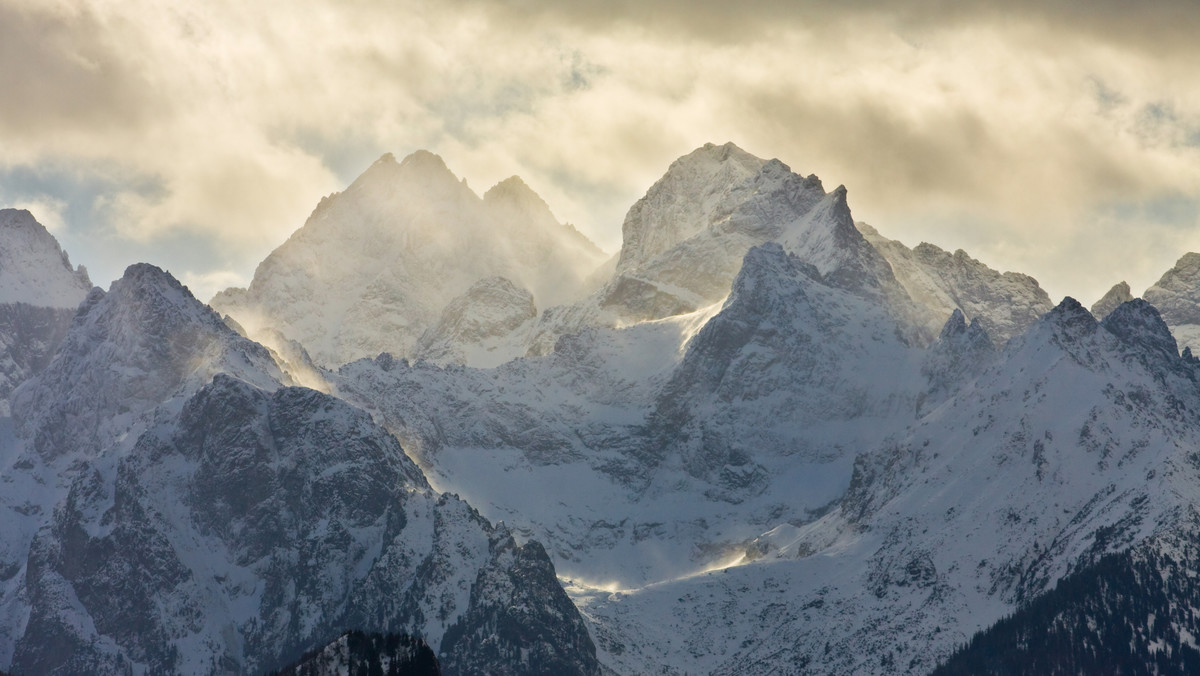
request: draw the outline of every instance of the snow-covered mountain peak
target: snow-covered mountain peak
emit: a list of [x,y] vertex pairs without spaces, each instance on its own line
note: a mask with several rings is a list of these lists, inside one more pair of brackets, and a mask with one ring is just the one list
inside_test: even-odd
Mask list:
[[966,382],[979,375],[994,361],[997,351],[981,320],[975,319],[968,324],[962,311],[956,308],[944,325],[938,337],[929,348],[925,355],[921,370],[929,385],[927,392],[918,401],[918,414],[931,409],[949,397]]
[[1042,323],[1052,329],[1056,334],[1065,336],[1076,337],[1086,335],[1095,331],[1099,325],[1095,317],[1074,298],[1067,296],[1042,319]]
[[544,201],[518,179],[506,181],[483,200],[449,170],[439,156],[419,150],[398,162],[388,154],[373,164],[343,192],[325,198],[302,227],[260,264],[248,289],[230,289],[212,298],[213,307],[237,320],[254,338],[271,329],[303,345],[316,363],[332,366],[386,352],[410,357],[419,337],[436,322],[447,304],[483,277],[503,276],[530,290],[541,308],[573,301],[586,294],[585,280],[605,255],[573,228],[557,221]]
[[682,164],[705,162],[712,162],[723,163],[731,160],[749,167],[764,165],[763,160],[747,152],[732,142],[717,145],[707,141],[703,146],[677,161]]
[[189,290],[167,271],[149,263],[137,263],[128,267],[122,277],[111,284],[109,290],[103,297],[104,312],[109,320],[108,328],[147,337],[150,342],[166,338],[176,332],[202,329],[216,333],[226,332],[236,335],[213,310],[195,298]]
[[209,381],[216,372],[227,372],[263,388],[273,389],[286,379],[264,347],[237,334],[210,308],[199,301],[170,274],[150,264],[130,265],[122,278],[114,282],[107,293],[95,288],[82,303],[55,357],[44,371],[13,392],[12,411],[23,434],[33,439],[36,450],[48,459],[70,450],[96,452],[111,441],[119,428],[132,424],[138,415],[160,404],[187,384],[196,389]]
[[29,211],[21,209],[0,209],[0,304],[19,303],[42,307],[74,309],[92,287],[84,266],[72,268],[67,255],[46,228],[38,222]]
[[[411,153],[399,162],[399,168],[415,173],[453,175],[441,156],[423,149],[419,149]],[[391,153],[387,153],[377,162],[395,162],[394,157]]]
[[676,160],[667,171],[628,212],[623,225],[623,244],[618,265],[618,272],[635,268],[680,243],[711,228],[727,218],[735,205],[749,197],[749,193],[731,200],[733,194],[764,169],[767,161],[756,157],[729,143],[721,146],[708,144]]
[[[483,201],[491,215],[498,221],[497,225],[515,248],[514,255],[518,257],[540,258],[555,254],[547,245],[551,242],[567,260],[578,262],[580,276],[590,272],[603,261],[604,254],[595,244],[571,225],[560,223],[544,200],[518,176],[514,175],[496,184],[483,195]],[[542,300],[554,304],[562,300],[553,296]],[[526,251],[521,247],[533,247]]]
[[450,170],[440,156],[425,150],[417,150],[398,162],[391,153],[386,153],[358,177],[347,190],[347,194],[363,193],[381,199],[408,194],[421,193],[441,200],[462,198],[475,195]]
[[1118,337],[1124,343],[1135,346],[1148,354],[1174,361],[1179,355],[1177,342],[1155,307],[1143,299],[1134,299],[1120,305],[1103,319],[1101,326]]
[[965,332],[967,328],[967,323],[964,315],[960,309],[955,308],[943,328],[938,338],[939,341],[946,340]]
[[1185,254],[1153,285],[1144,292],[1143,297],[1157,308],[1166,322],[1173,327],[1181,325],[1200,325],[1200,253],[1190,253]]

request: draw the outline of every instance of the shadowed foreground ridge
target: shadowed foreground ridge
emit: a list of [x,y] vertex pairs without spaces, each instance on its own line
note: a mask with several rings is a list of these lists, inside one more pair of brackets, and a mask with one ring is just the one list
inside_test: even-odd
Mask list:
[[389,676],[441,676],[441,670],[433,651],[423,640],[404,634],[370,634],[359,631],[352,631],[344,634],[328,645],[307,652],[296,662],[266,676],[321,676],[337,674],[361,674]]

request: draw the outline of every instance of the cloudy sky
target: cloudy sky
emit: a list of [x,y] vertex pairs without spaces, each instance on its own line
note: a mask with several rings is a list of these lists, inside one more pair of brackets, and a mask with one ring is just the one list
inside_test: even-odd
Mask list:
[[1055,300],[1068,293],[1088,304],[1122,278],[1139,293],[1188,250],[1200,250],[1200,11],[1194,0],[1131,3],[1114,0],[975,2],[843,2],[671,0],[474,1],[294,0],[167,2],[155,0],[0,0],[0,205],[30,208],[102,287],[139,259],[159,264],[180,277],[204,300],[224,286],[247,284],[257,262],[301,225],[321,196],[343,188],[382,153],[431,149],[479,193],[508,175],[519,174],[565,219],[610,251],[618,249],[622,215],[675,158],[706,142],[733,141],[755,155],[780,158],[798,172],[847,186],[855,217],[912,246],[923,240],[968,252],[991,266],[1034,274]]

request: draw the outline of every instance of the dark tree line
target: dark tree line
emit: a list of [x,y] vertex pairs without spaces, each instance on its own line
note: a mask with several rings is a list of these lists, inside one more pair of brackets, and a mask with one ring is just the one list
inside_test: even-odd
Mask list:
[[977,635],[936,670],[935,675],[1095,674],[1099,675],[1168,674],[1200,674],[1200,561],[1195,544],[1185,538],[1173,541],[1171,548],[1149,543],[1129,551],[1103,556],[1097,563],[1063,578],[1056,587]]
[[350,631],[329,645],[306,652],[298,662],[271,673],[267,676],[319,676],[329,670],[331,660],[337,660],[336,650],[327,655],[327,648],[339,642],[344,642],[349,657],[348,676],[441,676],[440,667],[432,650],[423,640],[402,634],[369,634],[359,631]]

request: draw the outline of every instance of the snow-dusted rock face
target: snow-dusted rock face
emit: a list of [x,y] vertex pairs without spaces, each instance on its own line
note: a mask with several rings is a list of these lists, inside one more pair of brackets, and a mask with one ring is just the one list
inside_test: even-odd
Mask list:
[[39,376],[14,392],[12,410],[20,431],[32,440],[33,448],[47,460],[72,452],[92,456],[133,424],[139,416],[157,406],[188,384],[197,389],[218,372],[232,373],[267,388],[285,379],[265,348],[236,334],[209,308],[195,299],[177,280],[159,268],[146,264],[135,264],[105,292],[95,288],[80,307],[68,333],[48,367]]
[[72,269],[68,259],[52,235],[26,210],[0,209],[0,418],[10,415],[10,397],[13,390],[45,367],[64,336],[77,307],[92,287],[83,266]]
[[361,411],[318,391],[284,387],[272,393],[221,374],[184,404],[178,415],[168,411],[115,463],[101,458],[80,471],[65,500],[32,542],[25,582],[30,612],[14,650],[13,668],[27,673],[119,673],[130,666],[156,673],[260,672],[291,660],[351,626],[371,631],[399,631],[424,637],[439,654],[448,674],[521,673],[597,673],[594,649],[577,613],[555,580],[552,566],[538,544],[519,547],[458,498],[436,494],[396,441]]
[[[396,441],[363,411],[315,390],[284,386],[289,381],[267,349],[243,337],[166,273],[139,263],[109,289],[88,295],[51,365],[17,390],[13,406],[17,436],[0,432],[0,664],[22,673],[256,673],[281,665],[352,626],[374,631],[402,631],[428,639],[452,674],[529,673],[546,665],[557,673],[595,674],[598,668],[587,632],[555,578],[552,563],[536,543],[518,546],[504,528],[494,528],[464,501],[434,491]],[[521,626],[489,642],[460,640],[512,625]]]
[[1200,437],[1192,412],[1200,408],[1194,363],[1172,352],[1170,333],[1151,306],[1138,302],[1123,304],[1101,324],[1070,298],[1010,344],[996,361],[939,407],[858,460],[848,494],[832,512],[810,524],[781,523],[748,546],[743,566],[617,594],[596,591],[577,597],[597,628],[603,661],[620,671],[648,659],[672,672],[926,673],[973,634],[1050,588],[1065,574],[1091,565],[1107,552],[1122,551],[1158,532],[1176,528],[1200,494],[1200,468],[1192,454]]
[[516,175],[502,181],[484,193],[483,200],[487,212],[494,221],[502,238],[498,253],[511,257],[517,274],[513,279],[532,291],[540,307],[548,307],[576,301],[589,286],[589,277],[608,257],[572,225],[559,223],[544,200]]
[[[672,163],[666,174],[629,210],[622,227],[623,245],[617,265],[618,272],[636,269],[645,265],[661,254],[698,235],[708,234],[727,222],[732,212],[732,206],[745,201],[750,195],[748,183],[761,172],[767,162],[744,151],[731,143],[719,146],[709,143]],[[824,194],[816,182],[807,187],[815,192],[806,201],[810,204]]]
[[603,288],[579,304],[546,312],[531,343],[531,354],[546,354],[559,336],[591,326],[617,326],[689,313],[724,301],[749,249],[773,240],[814,268],[831,284],[857,294],[882,300],[890,313],[899,318],[908,340],[927,343],[938,326],[927,330],[908,321],[914,310],[887,262],[854,227],[843,186],[827,194],[817,176],[798,176],[779,160],[762,160],[729,143],[719,146],[708,144],[673,162],[665,175],[629,210],[623,226],[624,243],[612,279]]
[[1159,310],[1181,347],[1188,347],[1194,350],[1200,349],[1200,253],[1187,253],[1180,258],[1172,269],[1167,271],[1157,282],[1145,291],[1143,297]]
[[303,344],[315,361],[328,367],[386,351],[407,356],[420,336],[436,322],[446,305],[483,277],[501,276],[529,289],[540,307],[582,296],[586,276],[605,259],[603,254],[573,228],[558,223],[541,200],[518,179],[505,180],[481,199],[453,175],[438,156],[421,150],[398,162],[389,154],[378,160],[345,191],[323,199],[304,226],[260,264],[248,289],[229,289],[211,300],[217,310],[231,315],[253,335],[268,326]]
[[1200,253],[1187,253],[1180,258],[1172,269],[1168,270],[1157,282],[1145,291],[1143,297],[1157,308],[1168,326],[1191,325],[1200,325]]
[[842,287],[873,288],[895,284],[884,260],[861,238],[849,216],[844,187],[827,194],[816,176],[801,177],[777,160],[760,160],[732,144],[717,146],[709,144],[674,162],[666,173],[628,213],[623,228],[623,245],[614,280],[607,290],[602,305],[619,307],[622,315],[639,319],[652,319],[694,310],[724,299],[748,249],[768,241],[780,241],[786,249],[817,268],[821,275],[840,279]]
[[73,269],[66,254],[52,235],[26,210],[0,209],[0,304],[23,303],[27,305],[74,310],[92,287],[86,271],[82,266]]
[[1110,313],[1123,303],[1133,300],[1130,287],[1126,282],[1122,281],[1113,286],[1104,296],[1091,306],[1090,310],[1094,317],[1098,319],[1103,319]]
[[857,226],[864,236],[886,259],[900,284],[915,304],[918,314],[914,319],[935,335],[952,311],[960,310],[970,322],[978,319],[991,338],[1000,345],[1023,332],[1052,307],[1051,299],[1032,277],[1014,272],[1000,273],[973,259],[962,250],[950,253],[928,243],[922,243],[912,249],[897,241],[885,238],[872,226],[859,222]]
[[0,304],[0,417],[7,417],[11,413],[10,398],[15,388],[44,369],[64,337],[74,315],[74,310],[30,306],[23,303]]
[[686,356],[665,387],[651,419],[651,445],[662,452],[680,452],[689,474],[713,481],[736,500],[741,492],[758,490],[774,474],[762,464],[770,456],[789,456],[789,463],[829,462],[845,455],[850,438],[823,438],[817,430],[857,419],[861,427],[879,427],[883,421],[897,414],[911,418],[917,389],[917,353],[901,342],[899,328],[881,305],[825,283],[819,270],[772,242],[749,251],[724,308],[689,342]]
[[502,277],[492,277],[477,281],[464,294],[453,300],[445,307],[439,320],[418,339],[413,351],[415,359],[423,359],[440,364],[456,363],[479,367],[493,367],[523,355],[527,334],[532,330],[537,311],[532,294]]
[[927,412],[952,395],[992,364],[998,352],[979,319],[974,320],[968,325],[961,310],[955,309],[936,340],[928,349],[921,370],[928,383],[928,388],[920,399],[918,405],[918,415]]

